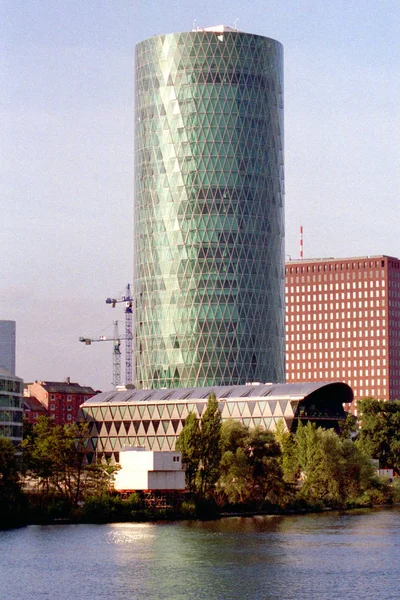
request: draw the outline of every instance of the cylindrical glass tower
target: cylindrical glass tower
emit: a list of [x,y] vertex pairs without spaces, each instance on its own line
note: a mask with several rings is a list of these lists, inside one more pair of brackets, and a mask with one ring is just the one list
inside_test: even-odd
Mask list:
[[284,244],[283,133],[283,47],[275,40],[220,27],[215,29],[157,36],[139,43],[136,48],[135,159],[135,246],[134,263],[135,329],[135,385],[139,388],[190,387],[284,381]]

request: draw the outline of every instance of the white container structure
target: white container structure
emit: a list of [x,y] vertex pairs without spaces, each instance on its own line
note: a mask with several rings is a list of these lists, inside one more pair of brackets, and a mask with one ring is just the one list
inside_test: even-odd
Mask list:
[[183,470],[180,452],[170,451],[148,451],[144,448],[140,447],[133,448],[125,448],[120,451],[119,462],[121,469],[116,473],[114,484],[115,490],[121,492],[150,490],[153,491],[164,491],[185,490],[185,471]]

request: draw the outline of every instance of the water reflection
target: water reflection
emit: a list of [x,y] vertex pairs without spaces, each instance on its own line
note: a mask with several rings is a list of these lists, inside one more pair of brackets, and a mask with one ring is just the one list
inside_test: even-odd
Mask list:
[[70,599],[165,600],[240,600],[247,599],[263,600],[348,599],[371,598],[375,600],[397,598],[400,569],[397,558],[400,544],[399,509],[287,517],[230,518],[206,523],[195,522],[154,524],[129,524],[34,527],[0,533],[0,569],[1,595],[9,600],[22,598],[62,600]]
[[157,532],[157,530],[150,524],[127,524],[111,524],[107,527],[110,529],[106,535],[107,542],[111,544],[127,544],[148,541],[154,538]]

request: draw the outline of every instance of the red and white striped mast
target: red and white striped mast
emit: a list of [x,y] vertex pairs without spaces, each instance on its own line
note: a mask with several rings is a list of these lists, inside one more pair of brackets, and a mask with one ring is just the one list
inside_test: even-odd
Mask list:
[[304,259],[303,258],[303,227],[301,224],[300,229],[300,260]]

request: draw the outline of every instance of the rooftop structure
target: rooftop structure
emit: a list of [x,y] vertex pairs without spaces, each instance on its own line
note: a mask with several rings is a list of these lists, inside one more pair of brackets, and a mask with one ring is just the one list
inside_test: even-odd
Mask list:
[[222,25],[216,25],[218,26],[214,26],[207,28],[197,28],[192,31],[202,31],[218,33],[235,32],[239,31],[235,28],[232,28],[228,26]]
[[284,382],[284,207],[283,184],[283,47],[273,39],[245,33],[221,26],[187,32],[157,36],[139,43],[136,48],[134,293],[135,371],[134,383],[137,388],[149,388],[244,384],[248,381]]

